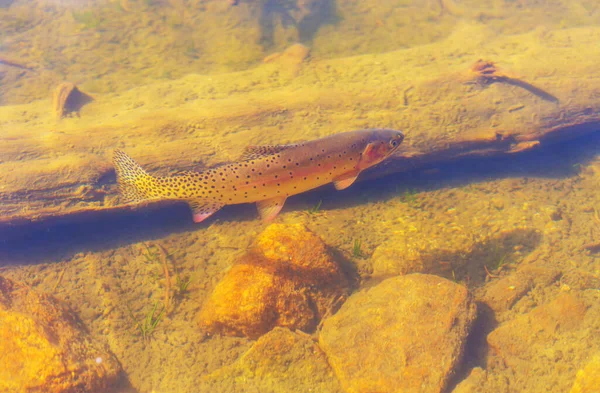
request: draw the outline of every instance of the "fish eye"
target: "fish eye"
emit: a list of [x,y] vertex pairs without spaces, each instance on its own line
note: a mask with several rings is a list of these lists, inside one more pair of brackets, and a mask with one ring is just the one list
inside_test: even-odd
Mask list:
[[399,143],[398,140],[394,139],[392,139],[389,143],[389,144],[392,148],[396,148],[397,147]]

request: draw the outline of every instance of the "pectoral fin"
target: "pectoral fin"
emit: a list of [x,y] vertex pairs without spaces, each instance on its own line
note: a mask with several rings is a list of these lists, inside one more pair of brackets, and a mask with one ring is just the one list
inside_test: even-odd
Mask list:
[[361,171],[353,171],[340,176],[340,177],[334,179],[333,183],[336,190],[342,190],[347,188],[354,183],[358,176],[360,172]]
[[287,197],[276,197],[273,198],[257,202],[257,209],[263,221],[269,221],[275,218],[282,208],[285,202]]
[[193,221],[196,223],[202,222],[204,220],[209,217],[223,207],[224,205],[218,203],[214,201],[198,200],[194,200],[190,201],[187,201],[192,211],[193,217]]

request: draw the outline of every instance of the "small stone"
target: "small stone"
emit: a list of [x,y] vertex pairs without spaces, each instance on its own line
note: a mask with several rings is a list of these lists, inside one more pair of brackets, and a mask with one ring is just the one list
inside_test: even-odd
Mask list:
[[504,208],[504,200],[503,200],[499,198],[492,198],[490,202],[491,202],[491,206],[497,210],[503,210]]
[[37,293],[28,287],[4,278],[0,276],[0,392],[37,392],[56,393],[79,392],[105,392],[118,381],[121,371],[120,364],[108,348],[92,339],[75,315],[52,296]]
[[443,278],[431,275],[413,274],[388,279],[375,286],[352,295],[336,314],[324,321],[319,342],[344,389],[348,392],[358,393],[379,392],[408,392],[439,393],[444,390],[461,359],[469,329],[476,316],[476,306],[466,288]]
[[203,378],[203,383],[198,391],[203,391],[215,393],[222,392],[274,392],[303,393],[308,392],[339,393],[343,392],[324,354],[308,335],[294,333],[287,329],[277,327],[257,340],[255,344],[235,363],[218,370]]
[[310,48],[300,43],[296,43],[287,48],[282,54],[282,58],[283,57],[290,60],[291,62],[299,64],[309,57],[310,53]]
[[93,100],[92,97],[80,91],[75,84],[69,82],[65,82],[56,87],[53,97],[54,112],[58,120],[71,113],[78,113],[82,106]]
[[217,285],[200,313],[200,326],[210,333],[218,333],[228,335],[239,335],[255,338],[259,337],[276,326],[281,326],[308,332],[314,331],[322,316],[330,313],[334,303],[344,299],[349,292],[350,284],[339,265],[334,261],[321,239],[301,225],[272,224],[258,237],[251,249],[240,258]]
[[514,273],[508,276],[495,280],[486,286],[481,300],[488,305],[491,309],[497,313],[506,311],[513,307],[514,304],[536,286],[548,286],[560,276],[560,270],[531,266],[525,266],[520,268]]

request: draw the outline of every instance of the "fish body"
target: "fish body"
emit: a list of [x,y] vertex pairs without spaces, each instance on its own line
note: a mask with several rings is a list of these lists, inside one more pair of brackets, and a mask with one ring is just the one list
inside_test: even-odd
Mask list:
[[246,149],[240,160],[198,172],[185,172],[176,176],[156,177],[149,174],[121,150],[116,150],[113,159],[121,192],[125,199],[135,202],[146,200],[169,199],[184,200],[190,205],[195,223],[202,221],[226,205],[256,202],[260,215],[266,220],[272,219],[279,213],[287,197],[307,191],[332,182],[337,189],[343,189],[351,185],[362,171],[379,163],[397,150],[404,138],[402,132],[389,129],[369,129],[342,133],[310,141],[287,145],[265,146],[251,146]]

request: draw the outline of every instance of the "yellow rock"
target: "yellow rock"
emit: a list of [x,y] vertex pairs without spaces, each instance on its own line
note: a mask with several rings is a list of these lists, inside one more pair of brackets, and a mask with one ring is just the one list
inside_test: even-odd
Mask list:
[[275,392],[298,393],[312,392],[329,393],[343,393],[341,387],[327,361],[326,357],[310,336],[300,333],[295,333],[283,328],[275,328],[257,340],[250,350],[238,359],[234,364],[226,366],[202,378],[202,383],[196,391],[201,392],[222,393],[239,392]]
[[571,393],[600,393],[600,354],[596,354],[585,367],[577,372],[576,379],[570,392]]
[[79,319],[51,296],[39,294],[25,286],[0,277],[0,392],[74,392],[78,391],[93,392],[103,392],[117,381],[121,370],[120,364],[108,349],[94,341],[85,331]]
[[348,280],[337,263],[332,259],[321,239],[301,225],[271,224],[256,240],[252,248],[236,262],[215,289],[200,313],[200,325],[210,333],[219,333],[229,335],[242,335],[255,338],[260,336],[277,326],[310,331],[314,329],[323,315],[330,311],[333,302],[346,296],[350,285]]
[[324,321],[319,337],[319,345],[326,355],[344,390],[348,393],[413,393],[444,393],[450,379],[460,365],[468,334],[476,315],[476,306],[467,288],[438,276],[418,274],[410,274],[386,279],[377,285],[353,294],[335,314]]

